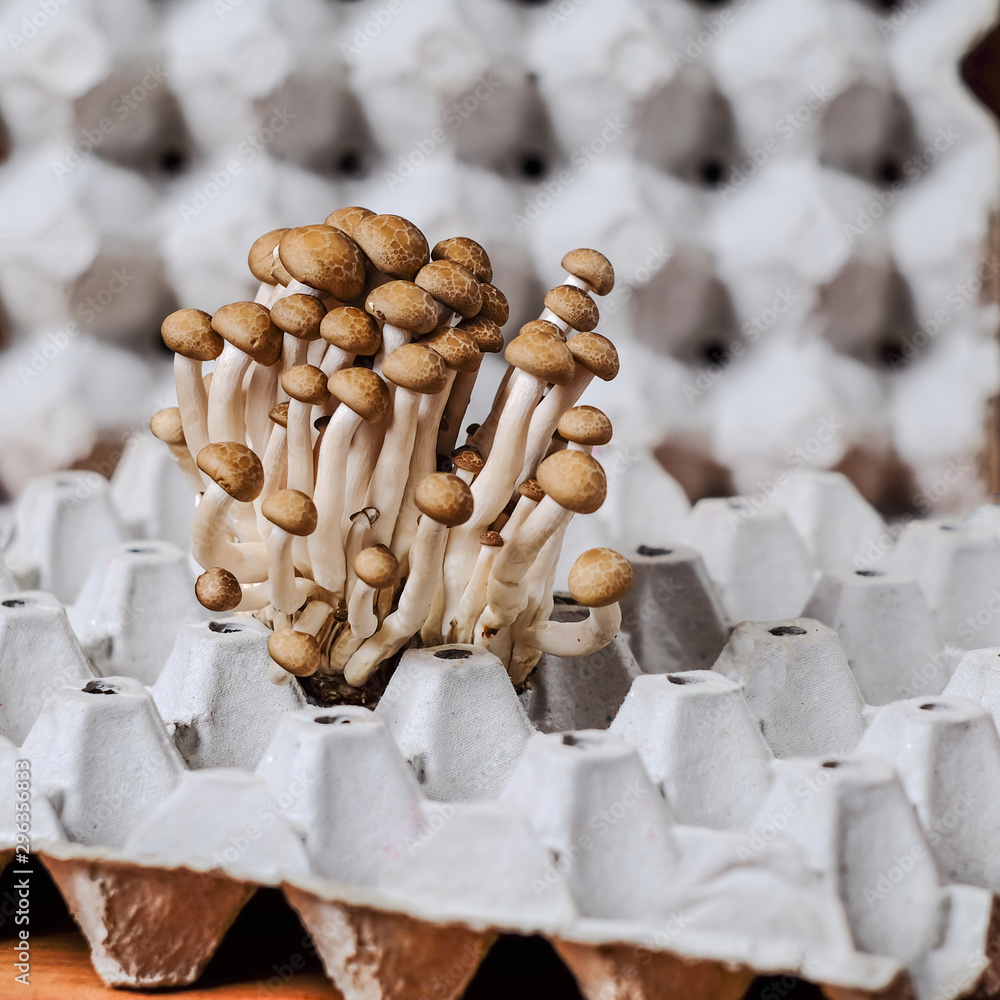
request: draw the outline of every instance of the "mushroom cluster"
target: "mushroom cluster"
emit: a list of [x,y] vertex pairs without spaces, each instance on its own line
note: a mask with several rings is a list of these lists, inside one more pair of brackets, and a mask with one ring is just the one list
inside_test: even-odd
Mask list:
[[594,331],[599,315],[591,294],[606,295],[615,283],[612,266],[597,250],[577,249],[564,256],[565,282],[547,292],[541,317],[525,324],[505,348],[508,367],[486,419],[461,433],[483,354],[503,351],[508,302],[494,285],[488,253],[469,237],[445,238],[432,248],[418,228],[403,218],[352,207],[333,212],[324,223],[268,232],[249,249],[249,269],[261,283],[255,300],[224,305],[212,315],[189,307],[173,313],[162,322],[162,339],[175,353],[176,408],[159,412],[151,422],[201,496],[192,531],[193,558],[205,569],[195,585],[199,601],[210,610],[252,614],[275,631],[269,643],[275,683],[319,672],[361,687],[383,663],[409,644],[477,643],[499,655],[516,684],[525,679],[544,651],[565,657],[593,653],[613,638],[620,624],[618,602],[632,584],[632,569],[626,558],[609,549],[591,549],[577,560],[570,578],[571,596],[593,610],[583,621],[551,622],[553,581],[565,529],[574,513],[594,512],[605,499],[606,477],[592,450],[611,441],[611,421],[598,409],[576,403],[592,378],[614,379],[619,367],[613,343]]

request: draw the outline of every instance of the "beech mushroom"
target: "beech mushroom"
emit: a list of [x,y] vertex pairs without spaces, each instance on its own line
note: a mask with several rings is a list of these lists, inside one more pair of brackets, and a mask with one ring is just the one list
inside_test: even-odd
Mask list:
[[609,444],[613,435],[613,428],[610,420],[604,412],[593,406],[584,405],[572,407],[565,411],[560,418],[556,430],[559,436],[569,443],[569,448],[576,448],[590,452],[594,447]]
[[337,228],[353,239],[355,229],[361,221],[374,215],[372,211],[362,207],[353,206],[335,210],[324,220],[325,225]]
[[527,641],[543,652],[562,657],[588,655],[601,649],[614,639],[621,625],[621,610],[618,602],[629,592],[634,581],[634,570],[625,556],[609,548],[595,548],[586,551],[576,560],[569,574],[568,585],[570,594],[578,603],[591,609],[589,617],[579,622],[540,622],[529,627],[525,633]]
[[288,232],[287,227],[271,231],[258,238],[252,245],[248,254],[248,265],[251,272],[261,283],[255,301],[260,304],[267,305],[275,289],[276,282],[272,272],[274,260],[274,252],[283,235]]
[[310,535],[316,530],[318,514],[315,504],[305,493],[294,489],[285,489],[272,494],[262,504],[262,513],[273,525],[267,544],[269,564],[268,575],[270,602],[275,609],[286,614],[291,614],[300,608],[301,601],[297,590],[292,550],[293,539]]
[[421,627],[425,621],[441,577],[442,563],[449,529],[467,522],[473,513],[474,503],[470,487],[452,474],[434,473],[418,483],[415,495],[416,505],[423,515],[418,526],[411,552],[409,572],[395,611],[387,617],[377,632],[363,643],[346,664],[344,675],[348,683],[357,686],[365,682],[378,664],[398,651]]
[[567,252],[562,259],[561,266],[570,275],[565,284],[576,286],[604,297],[613,289],[615,281],[613,266],[604,255],[593,249],[581,248]]
[[365,279],[365,258],[357,244],[339,229],[326,225],[308,225],[289,230],[277,245],[279,261],[296,284],[286,286],[289,291],[310,294],[328,293],[340,302],[353,300],[363,292]]
[[201,475],[187,446],[179,407],[169,407],[155,413],[150,421],[150,429],[154,436],[168,445],[172,455],[193,489],[200,494],[203,487]]
[[241,601],[243,594],[239,580],[229,571],[221,567],[210,567],[197,578],[195,585],[195,593],[198,600],[204,607],[214,612],[225,612],[235,609]]
[[309,495],[313,493],[314,479],[313,472],[312,407],[324,404],[329,397],[326,375],[318,368],[305,364],[286,369],[281,376],[281,387],[290,396],[286,420],[288,458],[287,487],[292,490],[297,490]]
[[384,381],[370,369],[354,367],[341,369],[333,373],[328,380],[329,391],[341,402],[328,424],[320,450],[314,495],[319,511],[318,529],[310,538],[308,547],[314,578],[320,585],[335,594],[343,596],[346,582],[346,562],[344,548],[344,534],[347,457],[353,435],[361,422],[380,422],[386,413],[389,403],[388,389]]
[[379,617],[374,606],[380,590],[391,590],[399,578],[400,570],[398,561],[389,549],[381,544],[360,550],[352,562],[357,579],[351,590],[348,606],[348,628],[339,635],[330,654],[331,671],[342,672],[349,659],[365,640],[372,636],[379,627]]
[[233,542],[228,539],[227,516],[234,501],[245,503],[253,501],[260,493],[264,483],[263,468],[257,456],[244,444],[232,441],[211,443],[200,450],[197,457],[197,465],[211,480],[195,512],[192,527],[192,553],[197,563],[205,568],[216,566],[229,570],[243,583],[260,582],[267,579],[267,551],[262,542]]
[[354,227],[353,237],[361,249],[378,269],[393,278],[412,280],[417,273],[430,259],[429,248],[425,237],[417,227],[407,220],[395,215],[369,215],[359,220]]
[[328,346],[319,367],[328,376],[338,369],[347,367],[353,363],[357,355],[373,355],[380,349],[382,342],[381,332],[373,317],[363,310],[352,306],[344,306],[331,310],[323,319],[319,329],[320,335]]
[[480,244],[470,238],[459,236],[445,239],[438,242],[431,251],[432,261],[447,260],[455,262],[473,274],[479,283],[493,282],[493,269],[487,252]]
[[[319,643],[313,635],[293,628],[287,628],[275,632],[268,638],[268,652],[272,660],[288,674],[298,677],[310,676],[318,671],[322,661],[322,654]],[[278,679],[272,675],[273,682]]]
[[161,336],[166,346],[174,352],[174,378],[178,404],[185,440],[193,458],[208,441],[208,395],[202,372],[203,362],[215,360],[224,351],[225,343],[221,336],[213,330],[210,315],[198,309],[185,308],[175,311],[166,317],[161,326]]
[[437,260],[424,265],[414,278],[414,283],[428,291],[441,306],[438,317],[438,324],[444,324],[453,312],[458,314],[464,319],[472,318],[480,311],[482,304],[482,295],[480,285],[473,273],[460,264],[450,260]]

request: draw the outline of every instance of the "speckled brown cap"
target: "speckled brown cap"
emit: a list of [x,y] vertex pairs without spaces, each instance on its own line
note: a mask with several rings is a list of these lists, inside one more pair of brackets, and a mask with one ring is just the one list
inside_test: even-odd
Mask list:
[[480,535],[479,542],[481,546],[494,547],[500,548],[505,544],[504,540],[499,532],[494,530],[486,530]]
[[599,310],[589,295],[580,289],[569,285],[560,285],[550,290],[546,295],[544,301],[545,307],[555,314],[576,331],[590,331],[599,323]]
[[476,450],[468,446],[462,446],[454,450],[451,456],[451,460],[455,468],[475,474],[481,472],[485,464],[481,454]]
[[328,380],[328,386],[330,393],[365,420],[369,422],[377,422],[383,419],[388,410],[390,399],[387,385],[380,376],[371,370],[363,367],[351,367],[337,370],[331,374]]
[[272,273],[274,263],[273,252],[283,236],[288,232],[287,227],[271,231],[258,238],[253,244],[248,255],[248,263],[250,271],[258,280],[271,285],[276,283]]
[[430,394],[441,391],[448,382],[447,368],[439,354],[422,343],[410,343],[402,346],[388,354],[383,361],[383,375],[397,385],[417,393]]
[[505,325],[509,318],[509,304],[503,292],[491,284],[481,282],[480,287],[482,298],[482,306],[478,316],[492,321],[501,327]]
[[481,314],[471,319],[462,321],[456,328],[468,334],[482,353],[498,353],[503,350],[504,344],[503,334],[498,324]]
[[482,296],[479,283],[471,271],[453,261],[439,260],[426,264],[417,274],[414,280],[416,284],[428,291],[434,298],[465,318],[470,318],[480,312],[482,304]]
[[218,567],[208,569],[197,578],[195,585],[195,593],[198,600],[204,607],[215,612],[223,612],[235,609],[242,599],[242,588],[236,576],[226,569]]
[[563,414],[557,426],[557,432],[565,440],[586,446],[598,446],[608,444],[612,438],[613,430],[611,421],[603,411],[590,405],[581,405],[567,409]]
[[415,489],[414,500],[421,513],[438,523],[448,527],[452,527],[465,523],[473,514],[473,499],[470,487],[458,477],[449,473],[434,473],[425,477],[418,482]]
[[274,405],[269,412],[269,419],[284,428],[287,428],[288,407],[289,405],[287,401]]
[[332,310],[324,317],[320,326],[320,335],[330,344],[350,354],[366,356],[373,355],[381,348],[382,340],[381,331],[375,319],[362,309],[351,306],[343,306]]
[[580,248],[568,252],[563,258],[561,264],[564,270],[587,283],[598,296],[605,296],[613,289],[615,280],[613,267],[604,255],[594,249]]
[[261,506],[261,512],[268,521],[291,534],[298,536],[307,536],[317,528],[318,512],[313,500],[304,493],[293,489],[286,489],[272,493],[265,498]]
[[268,639],[268,652],[272,660],[289,673],[299,677],[310,676],[318,671],[322,658],[318,640],[310,634],[292,629],[285,629],[274,632]]
[[360,220],[355,227],[353,235],[363,251],[378,269],[393,278],[412,280],[417,273],[430,259],[429,245],[422,232],[411,222],[396,215],[373,215]]
[[308,364],[294,365],[281,373],[280,380],[282,389],[294,400],[315,405],[320,405],[326,402],[329,397],[327,385],[327,377],[320,368]]
[[226,340],[258,363],[266,367],[273,365],[281,358],[282,333],[270,320],[269,311],[263,306],[253,302],[243,301],[222,306],[211,318],[212,328]]
[[462,372],[476,372],[480,366],[483,356],[474,339],[465,331],[447,326],[439,328],[420,341],[440,355],[449,368]]
[[601,547],[588,550],[581,554],[573,564],[568,577],[568,588],[571,596],[580,604],[591,607],[604,607],[621,600],[630,590],[634,581],[634,570],[627,558],[615,550]]
[[384,545],[380,544],[362,549],[355,558],[354,567],[355,572],[361,581],[372,588],[380,589],[394,585],[399,577],[400,569],[397,557]]
[[573,357],[565,343],[558,339],[536,331],[530,331],[519,335],[506,346],[505,357],[509,364],[524,371],[533,376],[549,383],[563,385],[572,380],[575,370]]
[[325,220],[326,225],[339,229],[353,239],[355,227],[364,219],[373,216],[374,212],[362,207],[354,206],[339,209],[330,214]]
[[617,351],[612,342],[605,337],[594,332],[583,332],[569,339],[567,345],[576,362],[597,377],[607,381],[614,379],[619,371],[619,359]]
[[544,334],[548,336],[554,337],[565,342],[567,338],[564,332],[554,324],[545,320],[536,319],[528,322],[521,327],[519,334],[523,334],[527,332],[535,332]]
[[282,264],[293,278],[311,287],[329,292],[341,301],[354,299],[362,293],[365,280],[365,260],[357,244],[337,228],[325,225],[311,225],[288,230],[279,243],[279,257]]
[[270,308],[270,320],[281,330],[303,340],[314,341],[320,337],[320,325],[326,313],[326,308],[317,297],[300,293],[294,293],[278,300]]
[[537,480],[542,489],[562,507],[577,513],[592,513],[601,507],[606,495],[606,476],[598,461],[584,452],[573,450],[563,450],[551,454],[540,463],[537,470]]
[[199,451],[196,460],[198,467],[235,500],[249,503],[258,497],[263,487],[264,473],[260,460],[250,448],[239,442],[215,442],[207,445]]
[[431,251],[431,260],[452,260],[472,273],[479,282],[491,282],[493,278],[492,266],[486,250],[471,238],[459,236],[439,241]]
[[192,308],[185,308],[173,312],[164,319],[161,325],[161,335],[165,344],[169,349],[182,356],[197,361],[208,361],[216,359],[225,347],[222,337],[212,329],[212,317],[204,311]]
[[428,333],[436,327],[438,315],[437,306],[432,296],[413,282],[405,280],[394,280],[378,286],[367,295],[365,310],[380,321],[417,334]]
[[519,485],[518,490],[519,494],[529,500],[538,503],[545,496],[545,492],[540,485],[536,478],[528,478]]
[[150,421],[150,429],[154,436],[170,445],[183,445],[185,441],[184,432],[178,407],[167,407],[154,414]]

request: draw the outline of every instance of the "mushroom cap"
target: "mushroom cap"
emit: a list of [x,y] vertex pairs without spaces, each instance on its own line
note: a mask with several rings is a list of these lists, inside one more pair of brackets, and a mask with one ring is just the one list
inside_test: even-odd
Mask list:
[[380,589],[391,586],[398,580],[400,571],[399,563],[395,555],[384,545],[380,544],[362,549],[355,558],[354,565],[355,572],[360,580],[367,585],[376,589]]
[[613,429],[611,421],[603,411],[590,405],[579,405],[567,409],[560,418],[557,428],[559,435],[568,441],[587,446],[605,445],[612,439]]
[[270,320],[269,311],[262,305],[247,300],[221,306],[211,318],[212,328],[226,340],[261,365],[269,367],[281,359],[282,333]]
[[436,327],[438,316],[437,306],[431,294],[411,281],[403,280],[394,280],[378,286],[367,295],[365,310],[380,321],[419,334],[428,333]]
[[242,502],[250,502],[258,497],[264,485],[264,473],[261,461],[249,447],[239,442],[215,442],[204,446],[198,453],[196,460],[198,467],[235,500]]
[[352,306],[342,306],[332,310],[324,316],[320,326],[320,335],[330,344],[350,354],[366,356],[376,354],[382,345],[381,331],[376,321],[365,310]]
[[487,252],[480,244],[468,237],[458,236],[439,241],[431,251],[432,261],[447,260],[453,261],[471,272],[479,282],[491,282],[493,277],[492,266]]
[[574,450],[562,450],[549,455],[539,464],[536,475],[540,487],[560,506],[573,512],[588,514],[600,508],[606,496],[606,476],[599,462],[585,452]]
[[318,640],[308,633],[290,629],[275,631],[268,639],[268,652],[272,660],[285,670],[297,677],[310,676],[318,670],[321,662],[321,653]]
[[286,401],[273,406],[269,412],[269,419],[283,428],[287,428],[287,422],[289,403]]
[[321,322],[326,314],[325,306],[317,297],[301,293],[294,293],[278,300],[270,308],[270,320],[281,330],[303,340],[313,341],[319,338]]
[[460,264],[450,260],[437,260],[426,264],[416,275],[414,282],[427,291],[436,299],[465,318],[470,318],[479,313],[482,305],[482,295],[479,283],[473,273]]
[[195,585],[195,593],[199,603],[211,611],[220,612],[232,610],[238,606],[242,598],[242,588],[236,576],[222,567],[214,567],[208,569],[197,578]]
[[482,298],[482,306],[478,316],[491,320],[501,327],[506,324],[509,318],[509,305],[505,295],[495,286],[487,282],[481,282],[480,287]]
[[273,252],[283,236],[289,231],[286,227],[268,232],[257,239],[252,245],[248,254],[248,265],[251,272],[258,280],[271,285],[276,284],[272,272],[274,263]]
[[390,401],[388,387],[382,378],[372,370],[362,367],[350,367],[337,370],[330,375],[327,383],[330,393],[367,422],[380,422],[387,413]]
[[480,535],[479,542],[481,546],[494,547],[502,547],[505,543],[500,533],[494,530],[486,530]]
[[455,328],[467,333],[474,341],[482,353],[498,353],[503,349],[504,343],[503,334],[498,324],[494,321],[481,314],[471,319],[462,321]]
[[169,314],[161,323],[161,335],[166,347],[184,357],[199,361],[208,361],[216,359],[224,348],[224,339],[213,329],[211,316],[202,310],[191,308],[183,308]]
[[606,295],[613,289],[615,280],[613,267],[608,259],[598,251],[586,248],[579,248],[566,253],[561,262],[562,268],[574,276],[588,283],[596,294],[600,296]]
[[327,384],[327,377],[320,368],[307,364],[299,364],[291,367],[282,372],[280,379],[281,387],[292,399],[302,402],[316,405],[325,403],[329,396]]
[[484,460],[479,452],[467,446],[461,446],[454,451],[451,457],[451,461],[455,467],[461,470],[477,474],[482,471],[485,464]]
[[423,343],[410,343],[401,346],[385,356],[382,367],[384,377],[401,387],[418,393],[431,394],[441,391],[448,382],[448,370],[441,356]]
[[279,259],[274,259],[272,264],[271,273],[273,283],[285,287],[293,280],[292,276],[285,268]]
[[590,549],[581,554],[573,564],[568,577],[568,588],[572,597],[580,604],[591,607],[603,607],[616,603],[628,593],[634,583],[634,569],[626,557],[613,549],[601,547]]
[[269,494],[264,500],[261,506],[261,511],[265,518],[278,527],[293,535],[304,536],[311,534],[316,528],[318,520],[318,512],[313,500],[304,493],[293,489],[285,489]]
[[519,335],[528,332],[535,332],[544,334],[548,336],[554,337],[565,342],[567,338],[563,330],[554,324],[545,320],[538,319],[530,321],[522,326],[519,331]]
[[591,373],[605,381],[613,380],[619,372],[619,360],[618,353],[612,342],[605,337],[595,332],[582,332],[569,339],[567,345],[576,362]]
[[355,227],[364,219],[370,217],[375,214],[364,207],[353,206],[334,210],[324,221],[326,225],[339,229],[353,239]]
[[533,376],[546,382],[561,385],[568,384],[573,378],[575,371],[573,357],[566,343],[558,339],[534,330],[519,335],[508,344],[505,353],[505,357],[509,364],[524,371]]
[[158,439],[170,445],[183,445],[185,441],[184,432],[178,407],[167,407],[154,414],[150,421],[150,430]]
[[327,291],[340,300],[354,299],[362,293],[365,280],[365,260],[357,244],[340,230],[329,225],[309,225],[289,230],[278,244],[280,262],[293,278],[316,289]]
[[356,224],[353,235],[360,247],[379,270],[393,278],[411,280],[430,258],[429,246],[423,234],[414,224],[403,218],[395,215],[372,215],[364,218]]
[[519,494],[527,499],[536,503],[540,502],[545,497],[545,492],[536,478],[530,478],[525,480],[519,485],[518,490]]
[[414,501],[421,512],[432,520],[449,528],[465,523],[473,513],[473,497],[470,487],[461,478],[449,473],[433,473],[418,481],[414,494]]
[[577,287],[569,285],[561,285],[553,288],[545,295],[544,306],[575,330],[580,331],[590,331],[599,323],[599,310],[589,295]]
[[419,342],[429,347],[441,356],[448,367],[459,372],[474,372],[479,369],[483,356],[474,339],[466,332],[454,327],[442,326]]

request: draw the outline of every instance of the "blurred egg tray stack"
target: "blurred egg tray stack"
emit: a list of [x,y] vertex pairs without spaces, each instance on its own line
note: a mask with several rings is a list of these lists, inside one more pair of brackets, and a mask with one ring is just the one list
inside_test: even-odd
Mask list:
[[[937,0],[888,7],[851,0],[765,0],[719,4],[615,2],[125,2],[24,0],[3,7],[0,106],[8,158],[0,167],[0,291],[9,343],[0,358],[0,478],[8,490],[0,626],[0,844],[9,863],[16,843],[16,761],[31,761],[31,838],[89,942],[95,969],[110,986],[152,987],[194,983],[256,885],[281,886],[344,997],[458,997],[500,931],[549,938],[589,1000],[740,997],[757,974],[789,974],[817,983],[831,1000],[984,997],[1000,994],[1000,508],[983,502],[988,408],[999,387],[991,223],[997,208],[996,126],[960,80],[959,63],[995,21],[996,2]],[[210,617],[193,599],[190,492],[167,449],[144,432],[152,412],[174,403],[169,367],[156,345],[161,318],[181,303],[208,310],[253,296],[245,254],[260,232],[311,222],[335,205],[363,204],[418,220],[435,239],[461,231],[485,244],[512,309],[507,338],[533,316],[567,246],[600,246],[620,276],[600,315],[621,356],[621,377],[587,393],[615,422],[616,443],[598,451],[609,476],[605,506],[570,523],[564,551],[611,543],[630,553],[636,575],[618,639],[580,660],[545,655],[519,694],[498,659],[471,645],[407,650],[376,708],[309,706],[299,685],[268,682],[267,627],[249,618]]]

